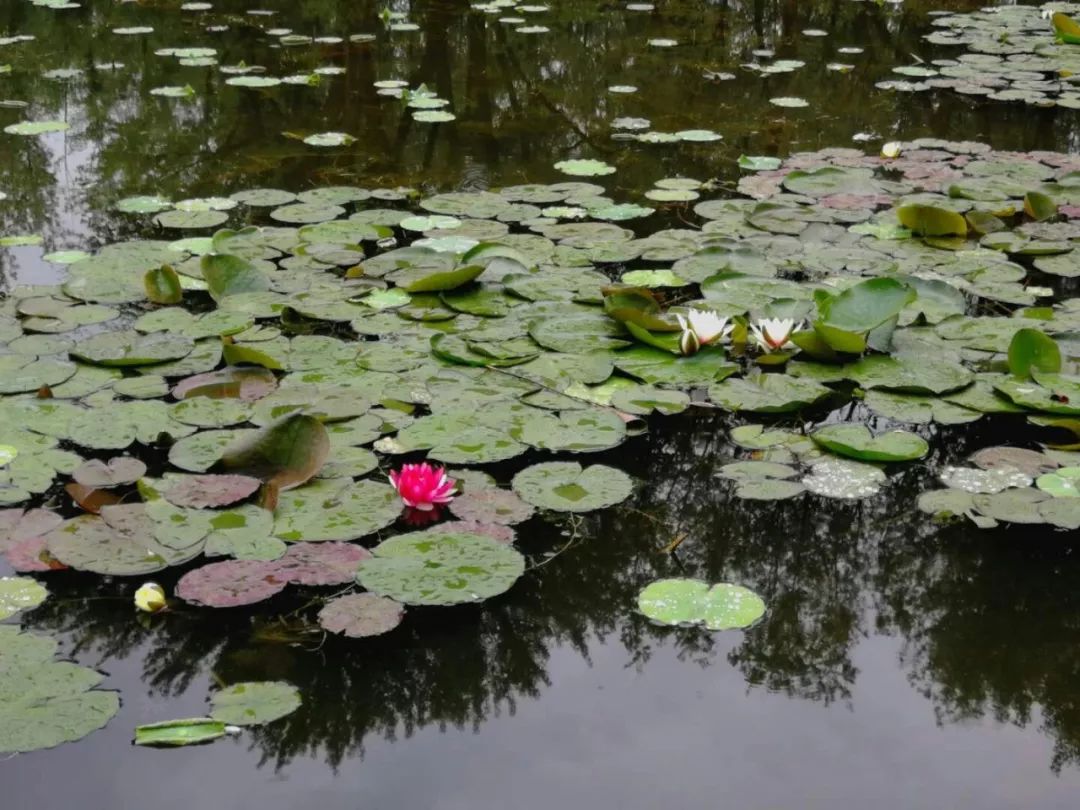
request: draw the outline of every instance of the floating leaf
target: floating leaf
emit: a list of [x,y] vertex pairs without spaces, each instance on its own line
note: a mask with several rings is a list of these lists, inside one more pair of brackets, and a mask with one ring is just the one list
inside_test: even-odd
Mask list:
[[661,624],[681,626],[703,625],[710,630],[722,630],[748,627],[765,615],[765,604],[757,594],[742,586],[724,583],[711,586],[699,580],[677,578],[658,580],[645,587],[638,596],[638,608],[645,616]]
[[80,739],[105,725],[119,710],[118,693],[92,689],[103,679],[100,673],[71,663],[52,661],[57,643],[51,639],[19,632],[17,627],[0,626],[0,752],[15,753],[44,749]]
[[498,595],[509,589],[524,571],[524,558],[517,551],[486,536],[466,533],[436,531],[399,535],[383,542],[373,550],[375,556],[361,562],[356,576],[359,583],[370,591],[405,604],[424,605],[446,605],[480,601]]
[[1032,368],[1049,373],[1058,373],[1062,368],[1062,359],[1060,349],[1055,341],[1037,329],[1025,328],[1017,331],[1009,344],[1008,355],[1009,370],[1016,377],[1026,379],[1030,376]]
[[132,457],[123,456],[110,459],[107,463],[97,459],[88,460],[73,472],[73,476],[76,482],[85,486],[95,488],[108,488],[133,483],[141,478],[147,471],[146,465],[141,461]]
[[[1080,498],[1080,467],[1062,467],[1054,472],[1045,474],[1036,479],[1036,486],[1056,498]],[[0,580],[0,585],[4,581]]]
[[404,607],[392,599],[369,593],[359,593],[338,597],[328,602],[320,611],[318,615],[319,624],[327,631],[353,638],[360,638],[380,635],[396,628],[404,617]]
[[586,512],[604,508],[619,503],[629,497],[632,491],[632,480],[622,471],[603,465],[595,465],[585,468],[574,462],[546,462],[531,466],[516,474],[512,483],[513,490],[526,501],[540,508],[569,512]]
[[256,603],[272,597],[285,588],[286,581],[278,578],[275,563],[256,560],[227,560],[206,565],[188,572],[177,582],[176,595],[185,601],[208,607],[221,608],[234,607]]
[[291,545],[283,556],[276,561],[277,576],[290,583],[309,586],[345,584],[354,580],[358,564],[371,556],[370,552],[361,546],[342,542],[299,542]]
[[211,695],[211,717],[215,720],[231,725],[248,726],[263,725],[274,721],[294,712],[301,704],[300,692],[293,686],[283,682],[242,682],[220,689]]
[[864,425],[836,424],[820,428],[811,434],[812,439],[821,446],[835,453],[862,461],[878,461],[887,462],[906,461],[921,458],[929,452],[929,445],[920,436],[904,431],[891,431],[875,436]]
[[586,160],[580,159],[562,161],[555,164],[556,169],[566,174],[576,176],[600,176],[613,174],[616,170],[613,166],[598,160]]
[[533,507],[525,502],[514,492],[493,488],[482,488],[474,491],[470,489],[454,498],[450,505],[450,511],[461,520],[510,525],[525,521],[533,515]]
[[950,235],[967,236],[967,223],[962,215],[952,210],[936,206],[918,204],[901,206],[897,211],[897,217],[902,225],[917,235],[929,237],[952,236]]
[[210,742],[226,735],[226,726],[224,722],[210,718],[188,718],[136,726],[134,741],[135,745],[150,746],[177,747]]
[[35,580],[27,577],[0,577],[0,620],[8,618],[23,610],[30,609],[42,603],[48,595],[48,591]]
[[190,475],[167,473],[164,478],[161,493],[166,500],[177,506],[200,508],[226,506],[242,500],[253,494],[260,486],[259,479],[241,475]]

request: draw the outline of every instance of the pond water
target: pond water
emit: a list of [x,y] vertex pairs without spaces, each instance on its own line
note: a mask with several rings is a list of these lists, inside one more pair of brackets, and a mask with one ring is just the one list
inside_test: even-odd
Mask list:
[[[120,692],[120,712],[82,740],[0,759],[6,807],[294,808],[305,802],[330,807],[479,808],[729,806],[745,808],[1075,808],[1080,792],[1080,519],[994,503],[969,519],[945,521],[918,507],[944,471],[985,447],[1065,445],[1042,463],[1073,469],[1077,447],[1004,407],[947,403],[908,381],[862,401],[843,380],[874,389],[868,376],[832,377],[806,362],[803,380],[839,384],[846,398],[758,412],[717,373],[694,386],[702,406],[630,422],[629,436],[581,449],[543,435],[479,466],[506,489],[521,470],[553,458],[620,469],[634,481],[633,494],[594,512],[541,511],[513,528],[528,569],[507,591],[479,604],[409,608],[402,624],[384,635],[355,639],[323,633],[314,620],[320,601],[341,588],[293,588],[265,603],[221,609],[185,604],[151,617],[132,608],[134,587],[151,577],[172,593],[193,562],[136,578],[64,570],[36,573],[50,597],[6,623],[59,640],[61,657],[105,673],[101,688]],[[798,274],[747,272],[809,283],[846,260],[851,274],[870,248],[836,234],[893,204],[920,189],[864,178],[860,150],[872,164],[885,141],[903,141],[929,176],[971,180],[970,162],[1023,162],[1036,150],[1044,161],[1020,182],[1061,193],[1058,220],[1009,231],[1011,268],[986,275],[926,263],[948,245],[887,249],[877,259],[961,281],[967,304],[899,330],[918,373],[1001,373],[1012,330],[949,343],[957,361],[943,372],[933,326],[950,316],[1004,316],[1039,302],[1065,325],[1053,329],[1067,372],[1076,373],[1080,328],[1070,240],[1080,239],[1080,184],[1068,185],[1080,139],[1080,110],[878,83],[927,79],[893,70],[957,57],[958,48],[925,41],[939,12],[977,12],[986,2],[660,2],[642,10],[611,1],[474,9],[467,2],[213,1],[213,5],[85,0],[77,7],[12,0],[0,4],[0,129],[26,121],[64,121],[69,128],[32,136],[0,135],[0,236],[42,237],[0,249],[3,342],[14,344],[36,312],[14,302],[61,294],[55,287],[80,269],[45,254],[128,242],[210,236],[219,228],[320,223],[334,213],[283,221],[247,204],[216,213],[205,201],[255,189],[353,189],[310,205],[457,216],[480,240],[552,225],[522,225],[549,204],[597,210],[622,202],[659,209],[643,219],[608,217],[638,240],[660,231],[713,226],[712,235],[745,238],[743,214],[693,206],[746,193],[799,209],[854,211],[849,218],[803,221],[755,210],[754,259],[776,264],[826,232]],[[869,497],[824,497],[818,490],[772,501],[737,496],[729,463],[753,458],[810,470],[818,451],[731,437],[731,428],[756,422],[795,432],[846,422],[908,430],[929,443],[916,461],[884,465],[887,483],[858,467]],[[138,724],[205,715],[215,689],[247,681],[284,681],[298,688],[303,705],[284,718],[205,745],[162,750],[131,745]],[[84,459],[137,455],[155,477],[181,466],[168,441],[85,438],[110,431],[114,402],[154,401],[200,366],[172,374],[147,363],[148,393],[79,395],[95,415],[78,430],[17,423],[5,409],[0,448],[38,429]],[[641,589],[666,576],[741,584],[761,596],[767,612],[746,630],[659,625],[637,611]],[[441,379],[426,398],[399,393],[428,359],[424,332],[421,362],[370,361],[382,389],[356,412],[333,400],[334,412],[357,418],[386,401],[370,440],[408,422],[392,410],[406,400],[419,418],[443,396],[480,418],[451,424],[449,432],[475,431],[502,401],[489,390]],[[297,349],[296,336],[334,337],[336,346],[373,336],[411,358],[418,342],[349,326],[324,293],[259,323],[293,336],[292,373],[325,368]],[[559,259],[580,248],[613,279],[625,269],[665,269],[698,254],[678,237],[623,256],[609,232],[583,231]],[[387,250],[386,234],[357,233],[346,245],[322,233],[309,249],[272,250],[301,275],[316,253],[336,272]],[[603,185],[546,198],[542,189],[522,192],[516,215],[461,200],[419,211],[416,198],[571,180]],[[739,169],[739,155],[791,159],[784,171],[840,167],[855,204],[805,182],[798,195],[774,173]],[[338,477],[375,479],[433,443],[393,447],[384,439],[350,458]],[[71,473],[57,460],[43,484],[2,503],[79,514],[63,487]],[[87,278],[84,301],[115,307],[126,330],[151,304],[106,291],[124,267]],[[209,313],[216,303],[190,283],[207,244],[188,243],[176,256],[189,310]],[[75,336],[34,356],[75,355],[103,326],[87,321],[37,333]],[[446,102],[409,107],[374,84],[396,79]],[[577,158],[603,161],[615,173],[568,177],[553,164]],[[777,311],[716,288],[705,297],[732,312]],[[696,178],[684,199],[643,196],[663,178]],[[443,303],[412,300],[414,322],[442,324]],[[155,214],[187,198],[195,218],[155,224]],[[245,423],[245,417],[196,416],[184,425],[219,428]],[[266,88],[225,83],[231,77],[302,77]],[[38,384],[3,388],[9,409],[32,399]],[[316,133],[345,133],[356,141],[329,147],[303,142]],[[412,118],[417,109],[450,110],[456,120],[432,124]],[[997,152],[945,148],[921,138],[986,144]],[[153,195],[166,203],[118,211],[118,201]],[[640,132],[683,133],[674,143],[632,140]],[[553,369],[546,385],[514,394],[567,392]],[[127,252],[138,286],[153,260]],[[556,326],[537,341],[570,355]],[[281,336],[239,337],[237,346],[269,346]],[[515,344],[529,335],[507,332],[489,342]],[[945,404],[932,420],[904,415]],[[411,530],[391,516],[373,529]],[[384,214],[361,225],[400,225]],[[47,387],[67,382],[35,369]],[[553,418],[531,431],[563,430]],[[1051,398],[1067,407],[1064,381]],[[337,298],[368,289],[334,287]],[[613,121],[647,119],[637,130]]]

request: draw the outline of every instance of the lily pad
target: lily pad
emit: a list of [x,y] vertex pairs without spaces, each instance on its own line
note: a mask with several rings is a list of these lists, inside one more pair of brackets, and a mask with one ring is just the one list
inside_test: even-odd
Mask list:
[[242,726],[254,726],[267,724],[290,714],[299,708],[302,702],[299,691],[292,685],[282,682],[242,682],[220,689],[211,695],[211,717],[226,724]]
[[765,604],[757,594],[745,587],[726,583],[711,586],[699,580],[678,578],[658,580],[645,587],[638,596],[638,608],[648,618],[661,624],[680,626],[704,625],[709,630],[723,630],[749,627],[765,614]]
[[418,532],[393,537],[376,547],[372,558],[362,561],[356,576],[359,583],[370,591],[405,604],[424,605],[446,605],[481,601],[507,591],[524,571],[524,559],[517,551],[486,536],[467,533],[433,532]]
[[227,560],[206,565],[188,572],[177,582],[176,595],[187,602],[208,607],[223,608],[253,604],[273,597],[284,589],[287,582],[277,576],[277,569],[273,562],[254,560]]
[[629,497],[632,491],[632,480],[622,471],[600,464],[584,468],[579,464],[571,462],[545,462],[525,469],[515,475],[512,484],[513,489],[525,501],[543,509],[578,513],[597,510],[619,503]]
[[0,577],[0,620],[8,618],[23,610],[34,608],[45,600],[48,595],[47,589],[30,577]]
[[891,431],[875,436],[864,425],[844,424],[835,424],[820,428],[811,434],[811,438],[819,445],[835,453],[862,461],[898,462],[921,458],[929,452],[929,446],[925,440],[915,434],[899,430]]
[[320,611],[318,615],[319,624],[327,631],[353,638],[361,638],[384,634],[397,627],[404,617],[404,607],[392,599],[369,593],[358,593],[338,597],[328,602]]

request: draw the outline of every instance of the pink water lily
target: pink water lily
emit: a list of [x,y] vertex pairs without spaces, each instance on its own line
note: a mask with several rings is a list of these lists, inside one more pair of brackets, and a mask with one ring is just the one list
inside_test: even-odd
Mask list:
[[399,472],[391,471],[389,475],[390,480],[404,503],[408,507],[423,511],[432,511],[436,504],[449,503],[453,498],[456,481],[448,477],[443,468],[430,465],[426,462],[418,464],[405,464]]

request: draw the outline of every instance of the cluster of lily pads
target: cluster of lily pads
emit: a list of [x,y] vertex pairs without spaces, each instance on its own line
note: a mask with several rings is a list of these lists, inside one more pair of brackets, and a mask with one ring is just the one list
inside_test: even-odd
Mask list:
[[[1037,107],[1080,108],[1080,26],[1073,17],[1080,15],[1080,3],[1050,3],[1042,6],[1006,5],[992,6],[970,13],[942,14],[933,20],[935,31],[925,36],[926,42],[950,47],[946,56],[927,64],[906,66],[905,73],[916,79],[907,89],[915,91],[946,88],[965,95],[1007,102],[1021,102]],[[956,54],[952,47],[963,47],[965,52]]]
[[[133,197],[120,205],[156,237],[111,244],[89,255],[63,255],[68,277],[60,287],[17,287],[0,305],[0,499],[7,505],[0,547],[17,571],[42,574],[65,567],[112,576],[143,577],[184,565],[175,594],[189,604],[220,608],[254,604],[291,587],[350,586],[323,604],[317,619],[327,631],[357,638],[387,632],[400,622],[406,606],[472,603],[506,592],[526,569],[512,529],[538,509],[577,514],[613,506],[631,496],[632,480],[617,468],[572,458],[617,447],[645,427],[642,419],[703,406],[753,418],[729,434],[740,455],[720,470],[744,499],[872,497],[887,482],[890,466],[928,456],[933,424],[957,425],[1000,414],[1052,429],[1041,475],[996,472],[992,482],[943,470],[950,491],[924,496],[923,509],[997,520],[1080,526],[1073,450],[1061,436],[1077,433],[1080,305],[1054,288],[1079,272],[1070,255],[1080,237],[1080,158],[1056,153],[1000,154],[981,144],[924,140],[898,145],[889,159],[845,148],[798,154],[783,162],[745,157],[739,198],[713,198],[678,211],[685,224],[641,234],[618,223],[655,211],[611,198],[597,183],[569,182],[417,197],[406,189],[319,188],[299,193],[265,188],[181,203]],[[760,600],[734,587],[694,583],[642,594],[642,611],[664,623],[745,626],[761,614]],[[384,474],[419,456],[447,466],[459,489],[447,511],[408,512]],[[521,459],[506,488],[473,467]],[[712,184],[683,178],[659,188],[709,193]],[[3,587],[25,595],[32,581],[18,577]],[[431,526],[383,538],[401,522]]]

